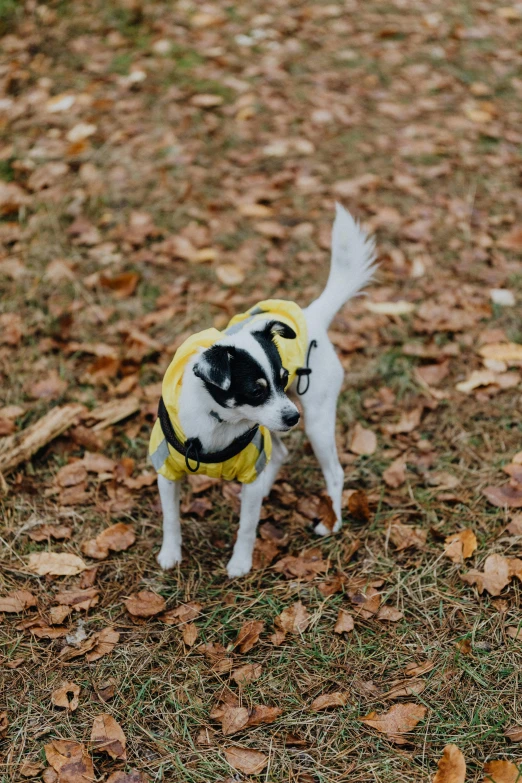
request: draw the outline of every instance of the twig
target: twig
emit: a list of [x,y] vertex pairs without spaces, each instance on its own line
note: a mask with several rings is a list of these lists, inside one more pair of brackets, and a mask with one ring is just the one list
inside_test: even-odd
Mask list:
[[27,461],[41,448],[67,430],[85,409],[83,405],[76,403],[54,408],[39,420],[22,431],[9,436],[3,439],[0,444],[0,473],[7,473],[21,463]]

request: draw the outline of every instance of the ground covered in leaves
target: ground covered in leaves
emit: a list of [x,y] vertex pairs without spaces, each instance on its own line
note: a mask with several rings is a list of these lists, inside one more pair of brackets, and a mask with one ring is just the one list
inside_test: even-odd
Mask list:
[[[490,781],[514,783],[522,756],[520,602],[522,570],[522,382],[521,63],[522,11],[519,3],[357,2],[209,2],[0,0],[0,322],[1,626],[0,779],[80,782],[262,780],[306,783],[338,781]],[[340,200],[377,235],[380,269],[375,286],[336,317],[331,333],[347,372],[338,418],[338,444],[346,475],[344,529],[334,538],[314,541],[309,528],[327,514],[320,473],[301,430],[287,438],[293,454],[264,509],[253,573],[229,583],[223,567],[231,553],[238,508],[237,486],[192,479],[183,496],[184,560],[178,571],[162,573],[155,562],[160,540],[160,511],[146,452],[164,370],[184,336],[211,325],[222,326],[235,313],[268,296],[294,298],[304,306],[320,291],[326,275],[334,200]]]

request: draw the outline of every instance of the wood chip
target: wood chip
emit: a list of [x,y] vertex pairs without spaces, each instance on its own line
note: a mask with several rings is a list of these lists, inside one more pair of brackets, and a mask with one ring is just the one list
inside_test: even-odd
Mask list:
[[3,438],[0,443],[0,473],[7,473],[21,463],[26,462],[38,451],[50,442],[65,432],[79,417],[85,410],[84,406],[79,404],[70,404],[53,408],[44,416],[36,422],[20,432]]

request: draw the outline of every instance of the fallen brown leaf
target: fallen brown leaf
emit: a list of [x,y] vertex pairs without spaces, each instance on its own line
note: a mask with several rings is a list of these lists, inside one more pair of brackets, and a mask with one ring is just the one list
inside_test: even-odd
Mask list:
[[110,290],[114,293],[115,297],[119,299],[125,298],[131,296],[135,290],[139,280],[139,274],[132,272],[125,272],[111,277],[105,274],[101,274],[99,280],[101,286]]
[[241,628],[234,644],[234,648],[238,648],[239,652],[244,653],[249,652],[257,643],[264,628],[264,622],[260,621],[246,621]]
[[118,683],[112,676],[107,679],[97,683],[95,687],[95,691],[98,698],[103,704],[109,701],[114,697]]
[[209,715],[210,719],[221,721],[225,713],[228,708],[236,708],[240,706],[239,700],[236,694],[227,689],[221,691],[218,702],[213,707]]
[[522,776],[522,769],[512,762],[507,760],[494,760],[487,762],[484,766],[484,778],[483,783],[520,783]]
[[37,602],[35,596],[30,591],[24,590],[15,590],[5,596],[0,597],[0,612],[11,613],[18,613],[32,607],[36,606]]
[[382,698],[392,700],[398,698],[416,696],[423,692],[426,686],[425,682],[420,679],[405,679],[407,680],[402,680],[391,683],[391,688]]
[[232,746],[224,750],[226,759],[230,766],[237,770],[246,774],[258,774],[267,766],[268,758],[264,753],[248,748],[237,746]]
[[419,406],[409,411],[402,413],[398,423],[389,425],[384,425],[383,429],[388,435],[405,434],[410,433],[418,427],[422,418],[423,407]]
[[63,682],[59,687],[52,692],[51,697],[51,701],[53,705],[67,710],[68,711],[72,712],[76,710],[79,704],[80,686],[73,682]]
[[150,778],[144,773],[134,769],[127,772],[121,770],[113,772],[107,779],[106,783],[149,783]]
[[455,645],[460,654],[465,656],[471,654],[472,650],[472,646],[470,638],[466,638],[457,641]]
[[334,632],[338,634],[347,633],[351,632],[354,628],[354,623],[353,616],[348,612],[346,610],[340,609],[338,615],[336,623],[334,627]]
[[444,554],[455,563],[462,563],[467,558],[471,557],[477,547],[477,540],[474,533],[471,529],[467,528],[445,538],[445,543]]
[[212,108],[221,105],[224,101],[223,96],[215,94],[208,94],[200,93],[192,97],[190,101],[194,106],[201,108]]
[[487,557],[484,566],[484,571],[480,572],[474,569],[470,570],[465,574],[461,575],[462,580],[471,585],[476,584],[480,595],[485,590],[493,596],[498,596],[504,588],[509,582],[511,577],[509,560],[500,554],[492,554]]
[[421,381],[429,386],[437,386],[446,378],[449,372],[449,360],[439,363],[431,364],[416,368],[415,374]]
[[368,619],[376,614],[379,610],[381,602],[381,594],[370,586],[367,589],[365,593],[355,592],[350,594],[350,598],[352,602],[357,608],[357,614],[361,616],[365,619]]
[[283,633],[301,634],[307,629],[310,622],[310,617],[305,606],[299,601],[284,610],[275,620],[276,625]]
[[409,677],[417,677],[430,671],[434,668],[435,664],[434,661],[428,660],[421,663],[415,663],[413,662],[407,665],[404,670],[405,675]]
[[60,553],[50,552],[34,552],[29,555],[28,563],[28,567],[31,572],[41,576],[49,575],[58,576],[71,576],[79,573],[88,567],[85,563],[79,556],[65,552]]
[[257,705],[250,709],[247,727],[257,726],[263,724],[269,724],[275,721],[284,711],[278,707],[272,707],[264,705]]
[[491,504],[499,507],[522,508],[522,489],[511,487],[509,484],[502,487],[489,486],[484,489],[483,493]]
[[[66,646],[60,651],[59,656],[60,660],[66,662],[82,656],[91,650],[92,650],[96,643],[96,635],[94,634],[80,641],[74,639],[71,644]],[[71,634],[67,634],[67,641],[71,640]],[[81,638],[78,634],[74,634],[77,638]]]
[[89,662],[93,662],[110,653],[118,642],[121,635],[111,627],[106,627],[94,635],[95,639],[95,643],[91,650],[87,652],[86,659]]
[[522,227],[516,226],[500,237],[497,243],[498,247],[509,250],[518,251],[522,250]]
[[443,755],[438,763],[438,770],[433,779],[433,783],[465,783],[466,769],[466,765],[464,756],[458,747],[453,744],[449,744],[444,748]]
[[387,735],[390,740],[398,744],[404,744],[407,740],[402,736],[413,730],[419,721],[423,719],[427,711],[427,707],[413,703],[407,702],[400,704],[395,704],[385,713],[379,714],[372,712],[360,719],[365,724]]
[[274,570],[282,574],[289,579],[301,578],[307,581],[312,581],[318,574],[322,573],[328,569],[328,563],[322,559],[322,555],[320,549],[315,549],[301,552],[299,556],[288,555],[279,560],[273,567]]
[[65,626],[52,627],[45,625],[38,625],[40,626],[31,627],[30,630],[31,633],[38,638],[45,639],[53,639],[62,638],[68,634],[68,630]]
[[402,551],[408,548],[414,548],[421,549],[425,545],[427,537],[427,531],[417,527],[405,525],[397,521],[392,521],[388,527],[389,537],[392,542],[396,547],[398,551]]
[[103,713],[98,715],[94,719],[91,734],[91,742],[95,751],[100,752],[106,752],[111,758],[115,759],[126,760],[126,740],[122,728],[110,714]]
[[13,182],[5,182],[3,180],[0,184],[0,214],[5,215],[14,212],[18,212],[19,208],[30,204],[30,199],[27,193],[18,185]]
[[72,607],[75,611],[83,610],[87,611],[98,603],[99,597],[99,589],[94,587],[82,589],[74,589],[58,592],[54,597],[54,601],[60,605]]
[[124,601],[127,610],[132,616],[145,618],[154,616],[165,610],[165,600],[157,594],[149,591],[140,591],[132,595]]
[[254,547],[252,569],[254,570],[258,570],[266,568],[271,564],[278,555],[280,551],[280,547],[272,540],[265,540],[261,538],[257,538]]
[[19,772],[23,777],[28,778],[32,778],[36,777],[40,775],[44,767],[42,763],[38,762],[33,762],[26,760],[22,762],[19,768]]
[[196,625],[192,623],[185,623],[182,628],[182,637],[184,642],[187,647],[192,647],[195,643],[197,639],[198,633],[198,629]]
[[102,560],[108,557],[110,551],[118,552],[127,550],[135,542],[136,538],[134,531],[131,526],[124,523],[117,523],[102,531],[96,538],[84,541],[81,547],[83,553],[89,557],[96,559]]
[[95,583],[99,568],[99,566],[94,566],[89,568],[81,574],[78,584],[79,589],[84,589],[92,587]]
[[30,386],[27,390],[30,397],[37,399],[53,400],[62,396],[67,389],[68,385],[64,379],[60,378],[57,372],[53,370],[45,377]]
[[240,686],[242,686],[259,679],[262,673],[262,668],[261,664],[244,664],[244,665],[234,670],[231,675],[232,679]]
[[4,664],[7,669],[13,670],[19,668],[21,665],[25,663],[26,659],[22,657],[20,657],[7,662]]
[[517,486],[519,489],[522,485],[522,465],[511,463],[512,464],[505,465],[503,469],[512,479],[511,483],[513,487]]
[[225,264],[218,265],[215,270],[218,280],[224,285],[230,287],[234,287],[239,285],[245,281],[245,272],[238,265],[231,263],[223,263]]
[[348,700],[348,694],[340,691],[321,695],[315,698],[311,704],[309,709],[314,712],[322,711],[322,710],[334,707],[341,707],[345,706]]
[[404,616],[402,612],[393,607],[382,605],[379,609],[376,616],[378,620],[393,622],[397,622],[403,618]]
[[78,460],[79,461],[74,461],[60,468],[55,477],[55,481],[58,486],[65,488],[77,485],[85,481],[87,477],[87,471],[82,461]]
[[356,490],[350,492],[348,499],[348,512],[355,520],[362,523],[365,522],[369,522],[371,518],[371,514],[367,494],[362,490]]
[[91,783],[95,778],[94,770],[92,761],[86,750],[85,746],[81,743],[73,741],[55,739],[45,746],[45,752],[47,761],[50,765],[58,774],[57,783]]
[[247,708],[238,706],[226,706],[223,711],[221,720],[222,726],[222,733],[226,736],[236,733],[247,726],[249,718],[249,711]]
[[206,747],[210,747],[214,744],[214,740],[215,732],[208,728],[202,728],[196,736],[195,741],[197,745]]
[[[326,581],[318,583],[317,588],[323,597],[328,597],[342,591],[343,588],[346,583],[347,579],[344,575],[337,575]],[[359,547],[361,542],[357,541]]]
[[377,445],[377,439],[375,434],[371,429],[366,429],[358,423],[356,423],[352,435],[349,447],[350,451],[358,455],[370,455],[375,452]]
[[522,726],[518,725],[507,728],[504,732],[504,735],[512,742],[516,743],[518,742],[522,742]]
[[203,607],[199,602],[192,601],[187,603],[181,604],[176,608],[163,613],[160,619],[167,624],[179,624],[191,622],[198,617]]
[[65,525],[59,525],[47,524],[45,523],[28,532],[28,536],[32,541],[39,542],[52,538],[56,540],[61,540],[70,539],[72,534],[72,528]]
[[84,466],[88,472],[99,474],[108,473],[112,473],[115,469],[116,465],[115,461],[104,455],[99,453],[90,452],[86,452],[82,461]]
[[219,479],[199,474],[192,474],[187,477],[191,490],[193,494],[199,494],[206,491],[212,487],[220,484]]
[[402,485],[406,480],[406,459],[404,455],[402,455],[394,460],[390,465],[383,473],[383,479],[387,486],[395,489]]
[[485,344],[480,348],[478,352],[480,356],[487,360],[493,360],[498,362],[502,362],[509,366],[522,366],[522,345],[517,343],[511,342],[504,343],[498,342]]
[[111,356],[98,356],[86,369],[81,379],[82,383],[94,385],[102,385],[107,383],[107,381],[116,377],[120,368],[121,363],[118,358]]
[[286,635],[285,631],[279,629],[275,629],[277,630],[269,637],[271,642],[274,646],[278,646],[282,644],[286,639]]
[[218,643],[203,643],[205,644],[200,644],[197,648],[198,651],[205,655],[205,657],[213,663],[218,662],[226,656],[226,648],[222,645]]

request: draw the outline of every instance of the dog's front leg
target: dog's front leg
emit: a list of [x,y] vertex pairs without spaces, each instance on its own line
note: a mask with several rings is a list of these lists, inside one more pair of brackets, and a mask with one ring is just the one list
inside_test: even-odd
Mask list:
[[266,482],[262,473],[253,483],[242,485],[240,520],[238,533],[232,557],[227,566],[227,571],[230,578],[241,576],[246,574],[251,570],[253,550],[255,542],[257,527],[259,520]]
[[181,535],[180,514],[179,510],[180,502],[180,481],[171,481],[158,474],[158,485],[163,515],[163,540],[161,549],[158,555],[157,560],[162,569],[166,570],[170,569],[175,565],[181,562],[182,557],[181,550]]

